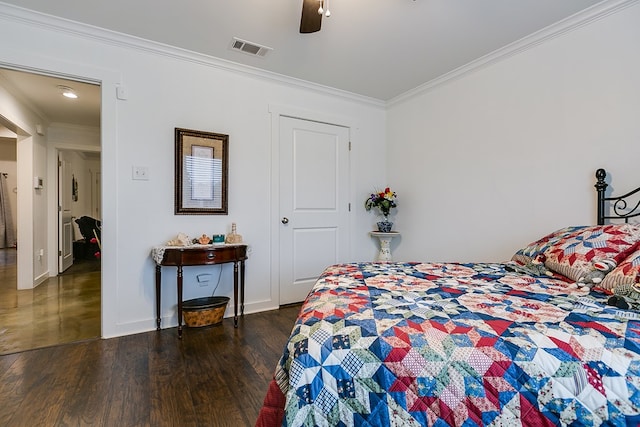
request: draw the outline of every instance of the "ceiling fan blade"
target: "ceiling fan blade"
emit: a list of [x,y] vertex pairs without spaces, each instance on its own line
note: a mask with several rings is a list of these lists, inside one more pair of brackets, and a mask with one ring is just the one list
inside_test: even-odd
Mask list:
[[300,26],[300,33],[311,33],[319,31],[321,29],[322,15],[318,13],[318,9],[320,4],[318,0],[303,0],[302,12]]

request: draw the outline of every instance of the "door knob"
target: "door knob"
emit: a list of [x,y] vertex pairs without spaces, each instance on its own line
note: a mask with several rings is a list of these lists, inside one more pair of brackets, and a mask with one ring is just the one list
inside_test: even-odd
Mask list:
[[284,216],[281,220],[282,224],[287,224],[289,221],[289,219],[285,217]]

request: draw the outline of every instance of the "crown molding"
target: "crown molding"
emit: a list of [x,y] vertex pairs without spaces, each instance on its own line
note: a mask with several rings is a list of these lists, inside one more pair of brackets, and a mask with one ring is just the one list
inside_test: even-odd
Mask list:
[[444,84],[461,78],[476,71],[520,53],[567,33],[602,19],[610,15],[637,4],[640,0],[605,0],[527,36],[453,70],[389,100],[386,105],[390,107],[432,90]]
[[560,36],[637,4],[640,0],[605,0],[593,6],[466,64],[391,99],[387,101],[364,96],[272,72],[157,42],[42,13],[0,2],[0,19],[12,20],[58,32],[70,34],[79,37],[95,40],[102,43],[146,52],[248,76],[335,97],[382,109],[398,104],[476,71],[520,53]]
[[195,52],[185,49],[94,26],[0,2],[0,19],[20,22],[25,24],[96,41],[114,46],[132,49],[223,70],[251,77],[311,91],[382,109],[385,109],[385,101],[326,86],[268,71],[227,60]]

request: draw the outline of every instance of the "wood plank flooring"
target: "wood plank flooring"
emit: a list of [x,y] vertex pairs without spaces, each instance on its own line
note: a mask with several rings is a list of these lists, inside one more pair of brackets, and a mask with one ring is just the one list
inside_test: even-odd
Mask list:
[[148,426],[152,427],[173,426],[187,427],[210,426],[254,426],[270,380],[299,310],[299,304],[273,311],[247,315],[240,319],[238,329],[233,328],[233,318],[224,319],[222,324],[203,328],[185,328],[182,340],[177,339],[177,328],[103,340],[98,339],[0,356],[0,425],[9,427],[34,426]]
[[100,261],[95,259],[78,261],[63,274],[49,279],[34,289],[16,290],[16,249],[0,249],[0,354],[4,354],[99,337],[101,332],[100,306],[101,296]]

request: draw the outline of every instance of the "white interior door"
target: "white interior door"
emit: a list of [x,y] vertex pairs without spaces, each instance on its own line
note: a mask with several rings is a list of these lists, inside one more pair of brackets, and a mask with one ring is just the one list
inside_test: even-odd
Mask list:
[[280,305],[304,300],[313,284],[327,266],[346,260],[348,256],[349,216],[348,184],[349,168],[349,128],[287,117],[280,117],[280,176],[279,180],[280,200],[280,220]]
[[65,159],[64,153],[60,151],[58,159],[58,235],[58,272],[61,273],[70,267],[73,263],[73,229],[71,208],[72,200],[72,174],[71,163]]

